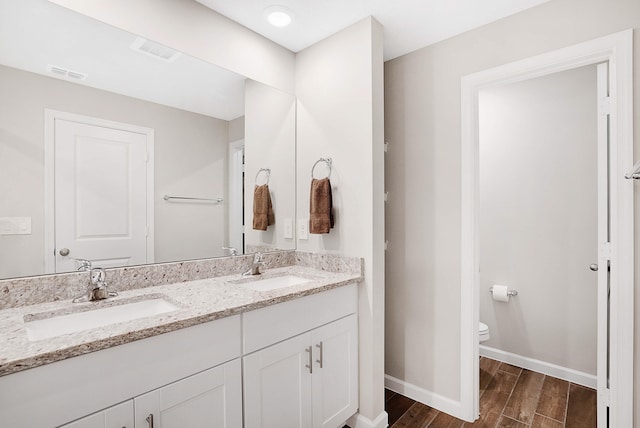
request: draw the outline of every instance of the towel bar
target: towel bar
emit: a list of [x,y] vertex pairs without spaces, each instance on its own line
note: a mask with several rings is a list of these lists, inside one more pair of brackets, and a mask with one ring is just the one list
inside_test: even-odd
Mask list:
[[223,200],[223,198],[217,198],[213,199],[209,198],[185,197],[164,195],[163,198],[166,201],[176,200],[195,201],[209,202],[217,204],[222,204]]

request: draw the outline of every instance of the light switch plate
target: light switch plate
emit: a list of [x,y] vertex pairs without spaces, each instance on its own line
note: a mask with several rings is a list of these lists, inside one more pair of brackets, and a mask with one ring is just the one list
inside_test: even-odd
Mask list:
[[285,239],[292,239],[293,237],[293,219],[289,218],[285,218],[284,221],[284,230],[283,234]]
[[0,235],[27,235],[31,234],[31,217],[0,217]]
[[307,240],[308,238],[308,219],[298,219],[298,239],[303,240]]

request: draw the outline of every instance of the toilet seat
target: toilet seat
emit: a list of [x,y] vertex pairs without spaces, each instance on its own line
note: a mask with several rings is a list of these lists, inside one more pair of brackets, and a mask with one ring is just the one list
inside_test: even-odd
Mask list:
[[487,340],[490,339],[489,329],[487,325],[481,322],[479,324],[479,342],[482,342]]

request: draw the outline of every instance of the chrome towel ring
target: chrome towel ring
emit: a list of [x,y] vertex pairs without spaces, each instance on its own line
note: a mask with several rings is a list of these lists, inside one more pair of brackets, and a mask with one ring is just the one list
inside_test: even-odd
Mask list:
[[329,171],[325,178],[326,178],[330,177],[331,173],[332,165],[332,159],[330,158],[321,158],[315,162],[312,168],[311,175],[312,179],[315,178],[314,175],[314,171],[316,167],[320,162],[324,162],[327,166],[329,170]]
[[270,168],[261,168],[257,171],[254,182],[257,185],[259,175],[263,172],[264,172],[265,176],[265,182],[262,184],[264,185],[269,183],[269,181],[271,170]]

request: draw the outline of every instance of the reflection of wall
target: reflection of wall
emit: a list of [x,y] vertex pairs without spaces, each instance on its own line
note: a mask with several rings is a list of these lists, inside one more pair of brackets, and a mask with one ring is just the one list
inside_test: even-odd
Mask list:
[[[173,192],[197,196],[225,196],[226,178],[227,122],[220,120],[34,74],[0,66],[0,168],[0,216],[32,216],[32,235],[0,236],[0,278],[40,274],[44,271],[43,212],[43,134],[44,108],[48,108],[147,127],[155,129],[155,199],[156,261],[222,255],[220,248],[224,242],[225,206],[168,204],[161,200],[163,194]],[[185,242],[189,242],[188,253],[176,253],[186,248]]]
[[[482,345],[594,375],[596,371],[597,275],[587,267],[597,260],[596,68],[590,66],[481,92],[479,97],[480,181],[480,320],[489,326],[491,339]],[[493,283],[504,284],[517,289],[520,295],[508,304],[493,301],[488,290]]]
[[[260,248],[265,247],[281,249],[295,249],[295,240],[284,237],[284,224],[286,219],[293,220],[295,208],[295,172],[296,141],[295,130],[295,97],[291,95],[255,81],[247,80],[245,88],[245,245]],[[269,185],[275,217],[275,224],[268,227],[266,231],[257,231],[252,229],[253,213],[253,195],[256,173],[261,168],[271,168]],[[260,184],[264,184],[264,174],[259,177]]]
[[[387,207],[387,295],[386,305],[387,332],[386,372],[428,392],[456,401],[460,399],[460,283],[461,279],[460,192],[460,80],[462,76],[626,29],[640,27],[640,3],[636,0],[554,0],[385,63],[385,128],[390,147],[387,156],[387,189],[390,195]],[[636,29],[634,47],[635,68],[634,85],[636,105],[634,122],[636,131],[640,125],[638,103],[640,99],[640,33]],[[640,382],[640,352],[636,352],[636,392]],[[636,420],[640,415],[640,394],[636,394]],[[640,317],[636,316],[636,329],[640,328]],[[639,248],[636,244],[636,259],[640,256]],[[639,146],[636,132],[636,155]],[[640,303],[640,292],[635,297]]]
[[228,122],[228,142],[232,142],[244,139],[244,132],[245,120],[244,116],[232,120]]
[[[359,287],[360,375],[360,415],[369,421],[363,421],[362,426],[385,426],[380,418],[384,419],[383,339],[384,319],[384,218],[383,123],[382,26],[372,18],[367,18],[297,54],[297,77],[296,84],[298,100],[297,121],[297,217],[306,222],[309,216],[309,195],[312,165],[319,157],[331,157],[333,161],[332,179],[336,224],[328,235],[310,235],[308,240],[297,240],[297,249],[304,251],[325,252],[364,258],[365,278]],[[370,423],[377,418],[376,425]]]

